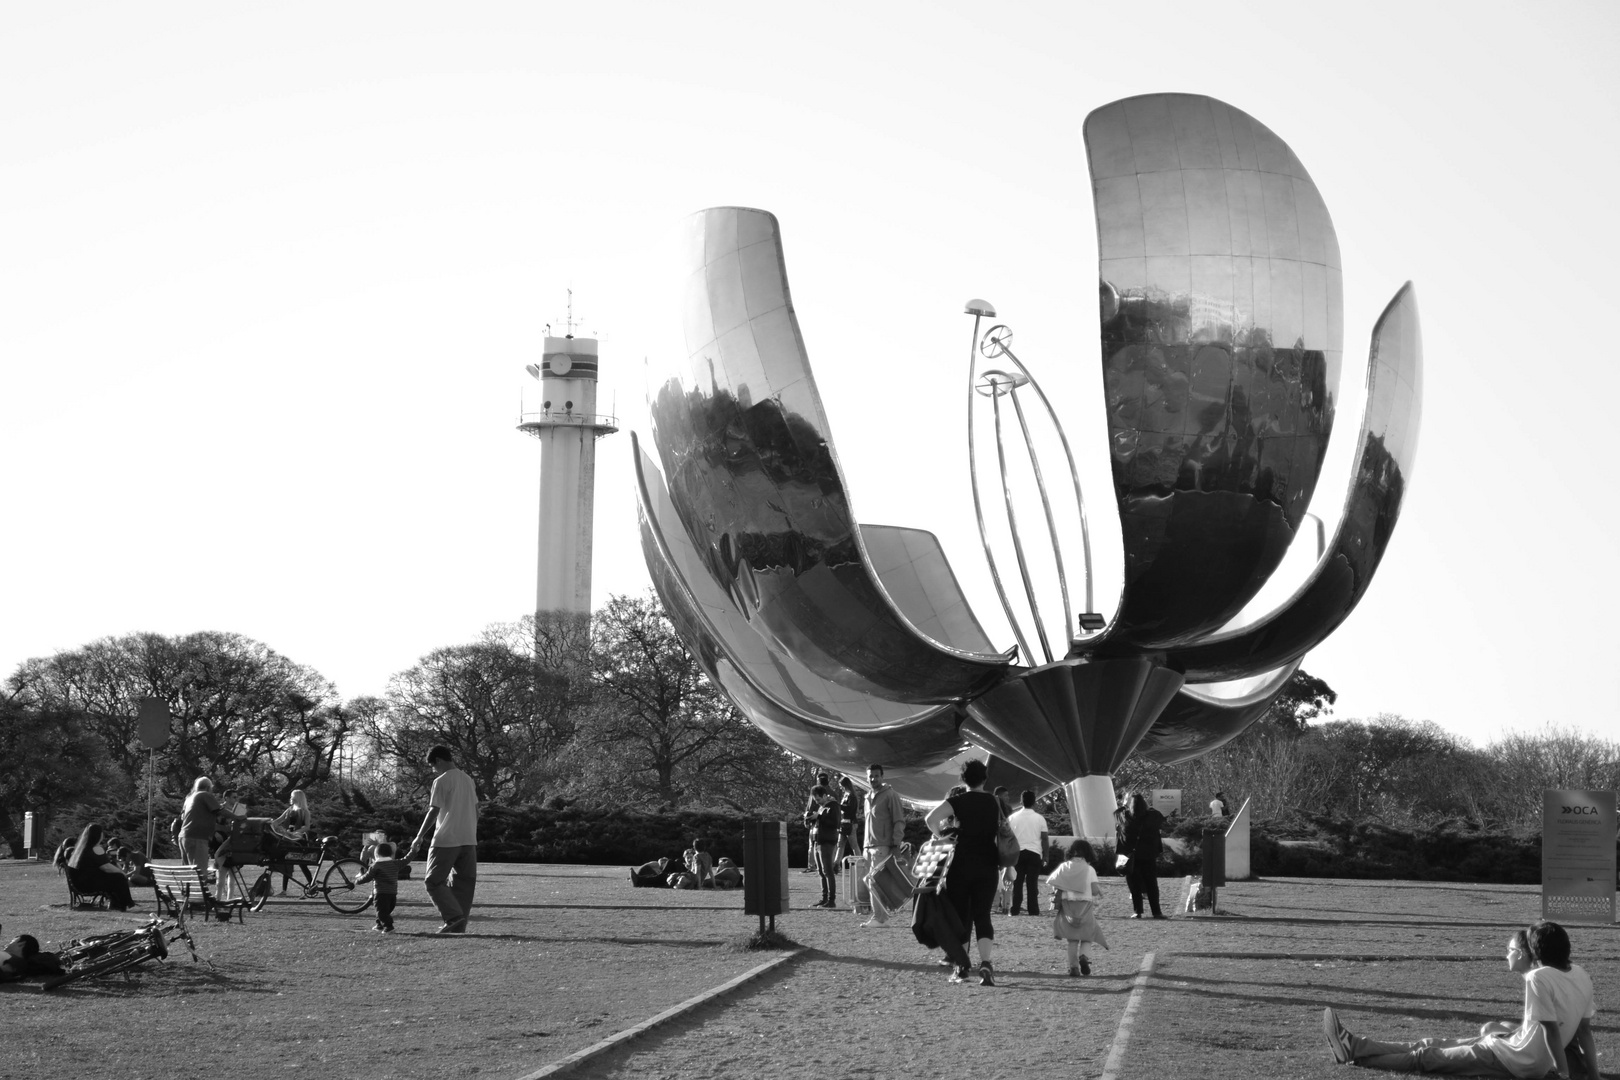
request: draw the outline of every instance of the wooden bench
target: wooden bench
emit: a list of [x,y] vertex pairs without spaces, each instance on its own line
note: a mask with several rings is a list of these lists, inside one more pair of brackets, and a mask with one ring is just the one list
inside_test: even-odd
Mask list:
[[148,867],[153,879],[153,888],[159,905],[173,916],[180,917],[194,905],[199,906],[205,919],[212,915],[220,921],[228,922],[234,912],[239,922],[245,921],[244,915],[249,902],[245,896],[221,901],[210,890],[204,872],[189,863],[179,862],[151,862]]

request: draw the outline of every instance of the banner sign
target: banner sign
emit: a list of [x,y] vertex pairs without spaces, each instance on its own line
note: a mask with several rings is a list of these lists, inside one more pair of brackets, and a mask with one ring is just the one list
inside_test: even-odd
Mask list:
[[1182,807],[1182,789],[1152,789],[1151,794],[1151,805],[1167,818],[1175,814],[1179,814]]
[[1616,856],[1617,818],[1614,790],[1547,790],[1544,795],[1542,842],[1542,917],[1559,922],[1613,924],[1616,920],[1617,861]]

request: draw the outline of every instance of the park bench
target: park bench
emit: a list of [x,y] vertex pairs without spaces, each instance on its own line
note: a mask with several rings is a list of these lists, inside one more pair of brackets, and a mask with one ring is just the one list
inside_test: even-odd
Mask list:
[[220,921],[228,922],[234,912],[239,922],[245,921],[245,913],[249,902],[245,896],[222,901],[210,891],[206,878],[213,876],[188,863],[152,862],[148,867],[153,879],[153,888],[159,905],[173,915],[179,915],[194,905],[199,906],[206,920],[212,914]]

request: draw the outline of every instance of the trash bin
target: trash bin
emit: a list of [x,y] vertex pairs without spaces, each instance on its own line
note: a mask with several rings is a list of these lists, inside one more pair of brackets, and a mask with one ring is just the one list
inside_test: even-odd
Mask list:
[[788,911],[788,850],[787,823],[783,821],[752,821],[745,824],[744,862],[744,913],[772,918]]

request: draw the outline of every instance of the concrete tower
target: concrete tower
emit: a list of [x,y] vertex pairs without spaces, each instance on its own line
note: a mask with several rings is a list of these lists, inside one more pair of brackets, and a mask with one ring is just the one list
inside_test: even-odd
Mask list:
[[519,428],[541,440],[541,464],[536,615],[540,625],[584,627],[590,616],[591,591],[595,439],[617,431],[615,417],[597,414],[598,358],[597,340],[569,336],[544,338],[543,361],[526,369],[541,385],[541,411],[523,413]]

